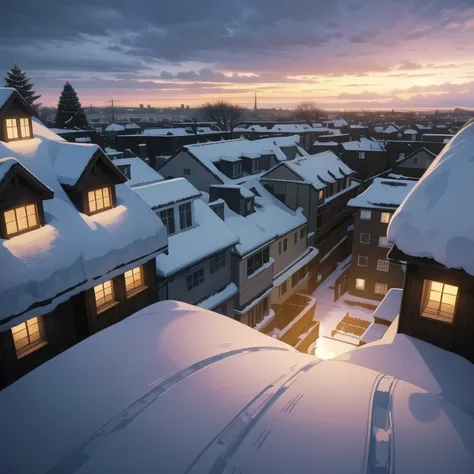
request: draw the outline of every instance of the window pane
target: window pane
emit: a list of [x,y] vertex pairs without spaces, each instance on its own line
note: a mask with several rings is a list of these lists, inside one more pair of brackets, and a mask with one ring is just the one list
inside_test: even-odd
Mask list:
[[110,281],[105,282],[94,287],[94,291],[96,303],[97,310],[99,310],[106,305],[114,300],[113,289],[113,284],[112,280],[108,280]]
[[38,317],[34,317],[26,322],[16,326],[11,329],[17,357],[20,357],[29,353],[31,349],[42,347],[39,343],[45,341],[41,328],[40,320]]
[[29,205],[27,206],[21,206],[12,210],[6,211],[4,215],[7,233],[9,235],[11,235],[29,228],[35,227],[39,224],[36,207],[35,205]]
[[106,187],[102,188],[92,191],[88,191],[89,211],[91,213],[112,207],[110,188]]
[[451,295],[456,296],[458,292],[458,288],[457,287],[445,284],[444,287],[444,293],[447,294]]
[[428,318],[450,323],[453,321],[454,313],[458,291],[457,287],[439,282],[425,280],[424,287],[424,294],[427,294],[426,300],[422,301],[421,315]]
[[436,291],[441,292],[443,288],[443,284],[439,282],[432,281],[431,284],[431,289]]

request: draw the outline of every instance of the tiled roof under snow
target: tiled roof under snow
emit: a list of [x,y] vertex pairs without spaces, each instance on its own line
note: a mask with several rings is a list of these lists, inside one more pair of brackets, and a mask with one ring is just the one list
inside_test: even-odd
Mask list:
[[55,161],[68,149],[72,160],[93,147],[66,142],[33,118],[33,139],[5,143],[0,141],[0,157],[14,157],[40,181],[54,192],[54,198],[44,201],[46,225],[30,232],[0,241],[0,266],[9,270],[0,274],[0,324],[4,330],[32,317],[50,312],[59,304],[69,299],[74,295],[116,276],[149,260],[167,245],[166,231],[162,223],[142,200],[125,184],[116,185],[117,204],[115,208],[90,216],[79,213],[66,194],[56,172]]
[[470,122],[455,136],[432,163],[394,215],[388,229],[388,237],[401,251],[410,256],[430,258],[449,268],[461,269],[474,276],[474,219],[471,218],[474,199],[474,189],[472,182],[474,175],[474,123]]

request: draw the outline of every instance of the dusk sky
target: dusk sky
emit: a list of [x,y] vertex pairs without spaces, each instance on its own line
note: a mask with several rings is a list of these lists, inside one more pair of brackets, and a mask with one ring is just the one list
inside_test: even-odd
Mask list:
[[258,89],[260,107],[293,107],[302,100],[312,100],[319,106],[330,109],[355,108],[419,108],[474,107],[474,7],[473,0],[183,0],[170,1],[154,0],[82,0],[71,4],[62,0],[24,0],[2,4],[0,36],[0,70],[5,73],[15,60],[31,77],[44,105],[55,105],[64,82],[69,79],[77,91],[83,105],[101,105],[112,97],[120,101],[118,105],[136,106],[140,103],[156,106],[197,105],[207,100],[222,98],[247,106],[253,105],[253,94]]

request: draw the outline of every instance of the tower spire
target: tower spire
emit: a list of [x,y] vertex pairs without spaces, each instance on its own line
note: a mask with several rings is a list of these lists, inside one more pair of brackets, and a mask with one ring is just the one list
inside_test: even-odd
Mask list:
[[258,108],[257,105],[257,91],[255,91],[255,100],[254,105],[254,109],[256,112]]

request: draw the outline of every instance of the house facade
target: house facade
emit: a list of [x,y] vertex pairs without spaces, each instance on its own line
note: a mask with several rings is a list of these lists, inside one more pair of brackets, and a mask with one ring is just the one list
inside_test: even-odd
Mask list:
[[384,142],[371,140],[367,138],[361,138],[360,141],[352,141],[340,144],[339,156],[342,160],[364,180],[380,174],[390,169],[390,165],[386,151]]
[[52,357],[87,337],[157,301],[154,258],[167,249],[167,238],[163,224],[125,183],[127,179],[96,145],[78,145],[61,139],[33,118],[33,111],[14,89],[0,88],[0,239],[0,265],[8,269],[0,279],[0,385],[5,386]]
[[350,272],[349,293],[354,296],[381,301],[391,288],[402,288],[404,284],[406,265],[388,261],[387,254],[392,245],[387,239],[387,227],[395,211],[415,185],[415,181],[396,179],[375,178],[372,184],[361,194],[349,201],[348,205],[356,210],[354,217],[354,234],[352,250],[352,258]]
[[400,153],[396,163],[392,170],[393,173],[412,178],[420,178],[426,171],[433,162],[437,155],[426,148],[421,148],[405,156],[404,152]]

